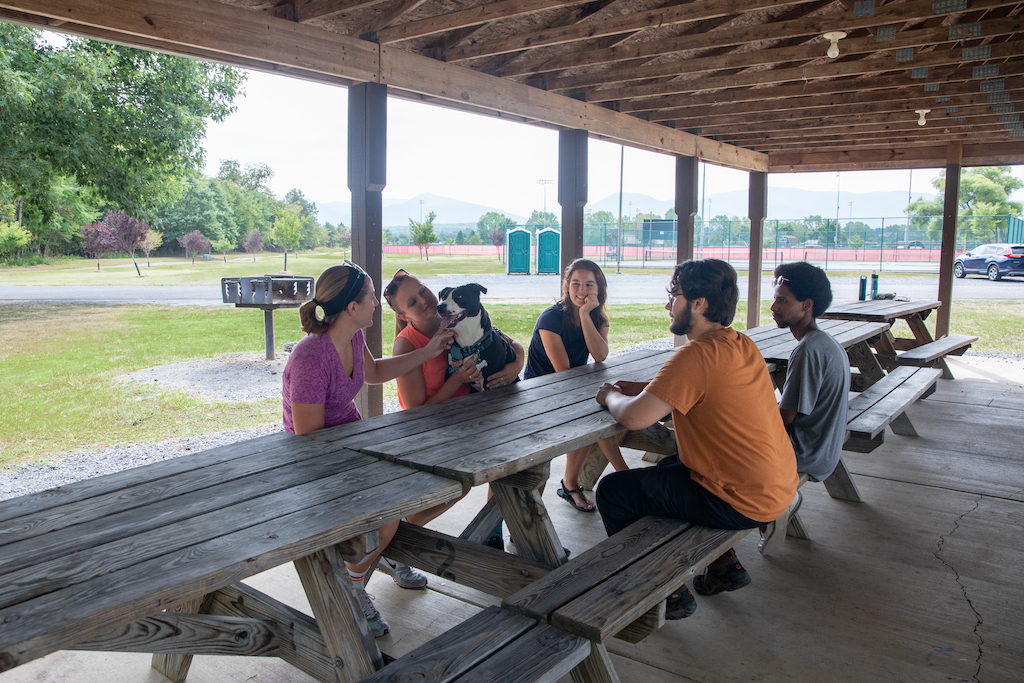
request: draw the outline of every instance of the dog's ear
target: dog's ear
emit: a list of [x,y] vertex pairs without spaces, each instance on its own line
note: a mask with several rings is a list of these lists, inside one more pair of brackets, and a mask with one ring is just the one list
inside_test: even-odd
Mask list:
[[438,300],[442,301],[447,298],[448,294],[452,291],[452,287],[444,287],[438,294]]
[[477,283],[469,283],[467,286],[477,289],[480,293],[485,294],[487,293],[487,288]]

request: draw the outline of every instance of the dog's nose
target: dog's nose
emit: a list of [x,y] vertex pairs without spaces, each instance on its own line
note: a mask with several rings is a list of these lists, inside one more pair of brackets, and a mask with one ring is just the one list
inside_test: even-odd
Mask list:
[[437,312],[441,315],[447,315],[447,310],[446,305],[442,303],[437,306]]

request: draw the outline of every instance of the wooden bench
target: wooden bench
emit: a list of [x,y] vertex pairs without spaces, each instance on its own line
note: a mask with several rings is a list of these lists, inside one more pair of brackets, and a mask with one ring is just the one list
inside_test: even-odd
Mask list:
[[568,673],[591,654],[591,644],[586,638],[571,634],[527,616],[500,607],[490,607],[391,663],[363,680],[362,683],[410,683],[414,681],[429,681],[433,683],[467,683],[473,681],[512,683],[553,683]]
[[634,644],[662,626],[665,620],[665,601],[675,590],[701,572],[707,565],[741,540],[751,530],[719,530],[696,526],[684,521],[655,517],[644,517],[502,601],[504,607],[592,641],[592,652],[573,674],[576,681],[617,681],[605,644],[613,636]]
[[962,356],[970,346],[980,338],[976,336],[962,335],[949,335],[898,354],[895,361],[900,365],[923,367],[940,367],[944,379],[953,379],[953,375],[943,359],[948,355]]
[[917,432],[905,414],[906,408],[932,390],[942,373],[939,369],[906,367],[899,367],[851,399],[848,408],[847,419],[848,437],[843,449],[855,452],[871,452],[883,442],[885,428],[889,427],[894,433],[906,436],[918,436]]

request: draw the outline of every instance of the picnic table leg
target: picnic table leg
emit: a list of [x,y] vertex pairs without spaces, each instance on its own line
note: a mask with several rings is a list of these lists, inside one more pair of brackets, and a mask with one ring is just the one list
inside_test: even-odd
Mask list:
[[[188,654],[154,654],[150,666],[175,683],[181,683],[186,679],[193,656]],[[213,594],[208,594],[199,597],[183,601],[171,607],[167,611],[179,613],[196,614],[208,613],[212,602]]]
[[[919,313],[906,317],[907,323],[913,333],[918,346],[926,344],[935,341]],[[934,366],[942,369],[942,379],[955,379],[947,364],[944,356],[936,359]]]
[[858,489],[844,461],[840,458],[838,463],[832,474],[824,480],[824,484],[831,498],[853,502],[863,502]]
[[492,496],[486,502],[481,510],[459,536],[460,539],[481,544],[485,543],[490,536],[492,531],[503,522],[501,510],[496,497]]
[[867,341],[861,341],[851,346],[847,349],[847,353],[852,364],[859,369],[862,380],[865,388],[873,384],[884,377],[885,373],[879,361]]
[[546,462],[529,469],[490,483],[518,553],[522,556],[554,566],[558,566],[568,561],[543,502],[539,489],[548,479],[550,472],[550,463]]
[[[877,353],[876,361],[880,367],[887,369],[891,369],[897,366],[897,349],[896,342],[891,330],[885,330],[873,347]],[[861,346],[859,343],[854,346]]]
[[294,564],[325,642],[328,654],[333,661],[335,674],[339,683],[356,683],[383,667],[383,660],[361,611],[355,591],[349,578],[339,549],[333,545],[294,561]]
[[591,642],[591,654],[582,662],[575,667],[570,673],[574,683],[621,683],[612,664],[608,651],[603,643]]

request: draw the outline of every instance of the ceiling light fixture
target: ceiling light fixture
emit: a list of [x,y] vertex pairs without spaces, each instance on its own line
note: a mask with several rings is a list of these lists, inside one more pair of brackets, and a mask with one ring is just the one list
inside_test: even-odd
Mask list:
[[838,41],[846,37],[848,33],[841,31],[834,31],[832,32],[828,32],[822,35],[825,39],[830,41],[830,45],[826,53],[829,58],[834,59],[839,56],[839,52]]
[[928,112],[932,111],[929,109],[919,109],[914,112],[920,115],[917,123],[920,126],[924,126],[927,122],[925,117]]

